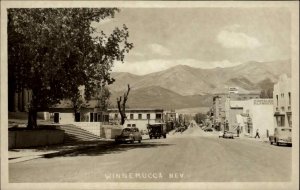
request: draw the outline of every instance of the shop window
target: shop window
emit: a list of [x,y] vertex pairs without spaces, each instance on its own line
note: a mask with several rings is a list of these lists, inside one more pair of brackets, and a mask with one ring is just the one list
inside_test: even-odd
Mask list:
[[147,118],[149,121],[150,117],[150,114],[147,114]]
[[287,115],[287,116],[289,127],[292,127],[292,119],[291,115]]
[[134,114],[130,114],[130,119],[134,119]]
[[138,114],[138,119],[142,119],[142,114]]
[[277,126],[282,127],[286,124],[285,123],[284,120],[285,122],[285,117],[283,116],[277,116]]
[[156,114],[156,119],[161,119],[161,114]]

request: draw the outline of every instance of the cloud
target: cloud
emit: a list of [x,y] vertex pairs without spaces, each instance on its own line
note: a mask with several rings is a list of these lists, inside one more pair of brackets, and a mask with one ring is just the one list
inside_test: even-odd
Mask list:
[[217,42],[219,42],[223,47],[228,48],[242,48],[247,49],[245,48],[253,49],[261,46],[262,44],[255,38],[247,35],[247,34],[240,32],[236,31],[241,27],[238,25],[230,25],[232,26],[225,27],[225,29],[220,32],[219,33],[217,36]]
[[171,54],[170,50],[163,46],[159,44],[153,43],[151,44],[149,44],[148,47],[152,52],[152,53],[164,56],[170,56]]
[[117,63],[115,64],[112,70],[114,72],[128,72],[133,74],[142,75],[143,75],[164,70],[173,67],[177,65],[185,65],[197,68],[208,69],[217,68],[215,67],[220,67],[222,68],[235,66],[241,64],[240,62],[231,62],[227,60],[206,62],[193,59],[180,59],[176,60],[156,59],[150,59],[152,60],[142,61],[133,62]]

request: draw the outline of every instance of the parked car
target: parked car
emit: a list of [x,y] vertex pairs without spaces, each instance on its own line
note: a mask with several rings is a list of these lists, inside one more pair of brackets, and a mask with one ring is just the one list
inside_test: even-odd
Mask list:
[[276,127],[274,130],[274,135],[269,137],[270,144],[276,144],[277,146],[281,144],[282,143],[286,144],[290,146],[292,146],[292,128],[290,127]]
[[115,142],[119,143],[126,142],[134,143],[134,141],[139,141],[137,142],[141,143],[142,137],[141,133],[140,133],[138,128],[134,127],[130,127],[132,128],[124,128],[121,133],[121,134],[116,136],[115,138]]
[[148,124],[147,126],[148,132],[150,139],[155,138],[159,138],[161,137],[166,138],[166,124],[164,123],[156,123],[154,124]]
[[207,128],[209,129],[204,129],[205,132],[213,132],[213,129],[211,128]]
[[176,128],[175,132],[184,132],[186,130],[185,127],[180,127]]
[[233,133],[228,131],[225,131],[223,134],[223,138],[229,138],[233,139],[234,137],[233,138]]

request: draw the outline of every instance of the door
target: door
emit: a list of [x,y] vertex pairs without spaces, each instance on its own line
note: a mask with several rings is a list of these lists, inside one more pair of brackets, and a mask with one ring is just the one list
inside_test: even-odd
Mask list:
[[80,122],[80,112],[76,112],[75,115],[75,122]]
[[59,123],[59,113],[55,112],[57,113],[54,113],[54,123]]

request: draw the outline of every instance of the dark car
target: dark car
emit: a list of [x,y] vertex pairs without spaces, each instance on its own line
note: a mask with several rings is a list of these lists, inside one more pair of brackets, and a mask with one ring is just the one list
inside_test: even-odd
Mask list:
[[162,138],[160,137],[166,138],[166,124],[164,123],[156,123],[154,124],[148,124],[147,126],[148,132],[150,139],[155,138]]
[[115,142],[119,143],[126,142],[134,143],[134,141],[139,141],[137,142],[141,143],[142,137],[141,133],[140,133],[138,128],[132,127],[130,128],[125,128],[123,129],[121,134],[116,136],[115,138]]
[[229,138],[233,139],[234,137],[233,138],[233,133],[228,131],[225,131],[223,134],[223,138]]
[[204,129],[205,132],[213,132],[213,129],[211,128],[207,128],[209,129]]

